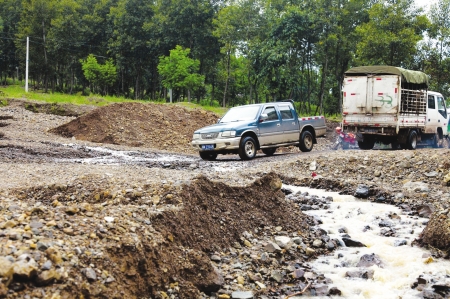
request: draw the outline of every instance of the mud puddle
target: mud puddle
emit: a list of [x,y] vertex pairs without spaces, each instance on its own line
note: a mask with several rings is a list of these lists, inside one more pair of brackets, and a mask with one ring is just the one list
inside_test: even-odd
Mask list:
[[285,186],[295,192],[287,197],[297,202],[305,213],[316,218],[319,228],[325,231],[322,238],[323,246],[327,246],[328,240],[336,240],[340,246],[329,256],[323,256],[311,263],[311,267],[316,271],[323,274],[332,280],[332,286],[337,287],[345,298],[390,298],[394,299],[403,298],[450,298],[450,261],[433,258],[427,250],[414,246],[414,242],[425,227],[428,219],[411,215],[394,206],[360,200],[348,195],[339,195],[338,193],[291,186]]

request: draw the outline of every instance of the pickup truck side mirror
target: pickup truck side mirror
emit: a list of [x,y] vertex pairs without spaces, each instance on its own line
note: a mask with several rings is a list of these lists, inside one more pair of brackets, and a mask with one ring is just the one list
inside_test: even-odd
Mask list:
[[222,118],[218,118],[217,123],[220,123],[221,119]]
[[259,117],[259,122],[263,122],[268,119],[268,115],[266,114],[261,114],[260,119]]

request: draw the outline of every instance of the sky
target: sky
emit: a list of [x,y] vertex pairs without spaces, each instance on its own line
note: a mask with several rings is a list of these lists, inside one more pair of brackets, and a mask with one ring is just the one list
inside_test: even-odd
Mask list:
[[426,13],[427,12],[428,12],[429,7],[431,3],[436,3],[436,0],[415,0],[416,5],[419,6],[423,7]]

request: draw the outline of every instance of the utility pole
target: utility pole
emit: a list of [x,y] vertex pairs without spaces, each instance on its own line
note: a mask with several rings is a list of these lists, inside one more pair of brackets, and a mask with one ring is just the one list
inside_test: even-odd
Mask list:
[[26,66],[25,83],[25,92],[28,92],[28,71],[29,65],[28,67],[29,59],[29,37],[27,37],[26,54]]

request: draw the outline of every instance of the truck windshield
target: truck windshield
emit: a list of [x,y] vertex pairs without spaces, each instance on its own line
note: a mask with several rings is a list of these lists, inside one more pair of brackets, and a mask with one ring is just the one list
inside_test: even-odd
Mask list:
[[259,110],[261,106],[241,106],[243,107],[238,107],[232,108],[226,113],[220,121],[220,123],[225,123],[241,121],[248,121],[256,119]]

